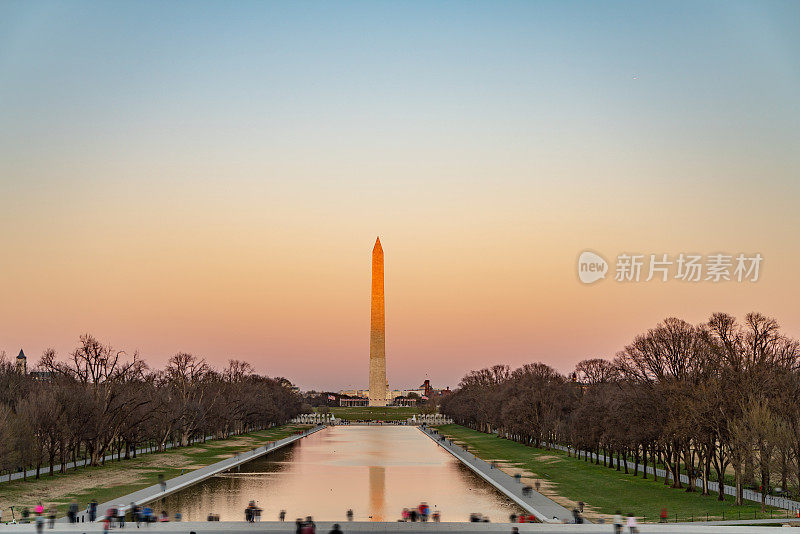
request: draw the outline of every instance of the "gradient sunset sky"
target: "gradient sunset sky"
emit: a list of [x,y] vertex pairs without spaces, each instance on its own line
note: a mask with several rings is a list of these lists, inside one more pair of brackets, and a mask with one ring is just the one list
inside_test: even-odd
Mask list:
[[[543,361],[566,373],[584,357],[611,357],[638,333],[673,315],[698,323],[717,310],[741,315],[754,310],[776,317],[790,335],[800,336],[798,229],[800,225],[800,2],[26,2],[0,2],[0,348],[13,357],[22,347],[33,362],[50,346],[65,357],[85,331],[130,352],[136,349],[157,368],[177,351],[193,352],[220,366],[230,358],[248,359],[260,372],[288,377],[303,388],[367,387],[371,248],[378,234],[385,250],[387,369],[391,387],[417,386],[427,376],[437,385],[455,385],[466,371],[493,364]],[[588,248],[613,261],[619,253],[761,253],[765,260],[757,283],[619,283],[609,279],[585,286],[576,278],[576,257]]]

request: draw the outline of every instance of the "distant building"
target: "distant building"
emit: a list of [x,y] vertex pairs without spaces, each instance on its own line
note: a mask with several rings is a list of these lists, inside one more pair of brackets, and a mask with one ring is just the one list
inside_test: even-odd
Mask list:
[[361,397],[368,398],[368,394],[369,390],[365,389],[349,389],[347,390],[340,390],[339,395],[350,397]]
[[420,386],[424,391],[423,395],[429,398],[433,396],[433,389],[430,383],[430,379],[426,379],[422,385]]
[[32,371],[27,375],[31,378],[38,381],[50,381],[53,377],[52,372],[48,371]]
[[26,375],[27,373],[27,359],[22,349],[21,349],[16,359],[16,371],[21,374]]
[[345,407],[354,407],[369,406],[369,399],[364,397],[349,397],[341,396],[339,400],[339,405]]
[[[449,387],[445,389],[437,389],[432,387],[429,379],[426,379],[419,387],[411,389],[393,390],[387,390],[388,405],[399,406],[413,406],[420,402],[423,402],[436,396],[443,395],[450,393]],[[341,397],[339,403],[340,406],[364,406],[361,401],[369,398],[369,389],[347,389],[337,392]]]

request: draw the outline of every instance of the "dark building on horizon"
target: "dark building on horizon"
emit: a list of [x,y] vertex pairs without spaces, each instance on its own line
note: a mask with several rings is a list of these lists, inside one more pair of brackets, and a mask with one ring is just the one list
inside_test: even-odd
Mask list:
[[26,375],[27,373],[27,359],[22,349],[21,349],[16,359],[16,371],[21,374]]

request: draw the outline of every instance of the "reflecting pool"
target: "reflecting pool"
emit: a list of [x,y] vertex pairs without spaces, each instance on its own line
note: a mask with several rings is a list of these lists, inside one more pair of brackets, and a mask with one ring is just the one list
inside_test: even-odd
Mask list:
[[466,522],[472,512],[482,513],[494,522],[506,520],[517,508],[512,502],[464,466],[416,428],[401,426],[338,426],[325,429],[266,456],[243,465],[237,470],[217,475],[151,505],[156,512],[166,511],[171,517],[178,511],[186,521],[204,521],[210,512],[219,515],[221,521],[244,521],[244,508],[252,499],[263,510],[261,519],[266,522],[278,520],[280,510],[286,510],[286,521],[310,515],[318,520],[345,521],[347,509],[352,509],[356,521],[396,521],[405,507],[415,507],[422,501],[440,512],[442,521]]

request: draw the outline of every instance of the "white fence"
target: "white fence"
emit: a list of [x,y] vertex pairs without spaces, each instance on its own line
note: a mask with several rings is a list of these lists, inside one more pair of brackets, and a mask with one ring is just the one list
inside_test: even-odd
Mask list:
[[316,424],[328,424],[332,422],[334,418],[331,413],[322,414],[324,413],[309,413],[299,415],[290,421],[293,423]]
[[434,425],[453,424],[453,420],[441,414],[435,413],[437,414],[415,414],[413,417],[408,419],[409,422],[413,424],[421,424]]

